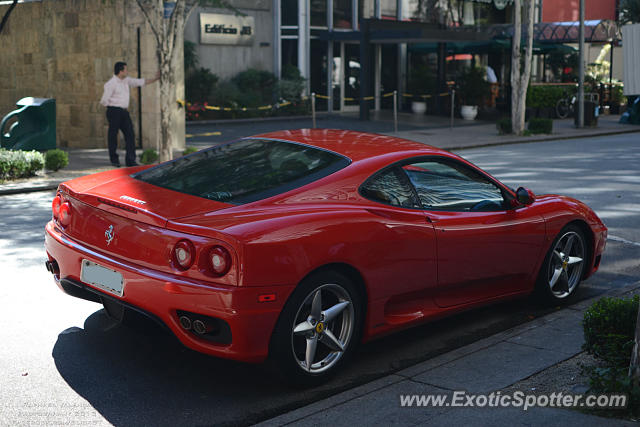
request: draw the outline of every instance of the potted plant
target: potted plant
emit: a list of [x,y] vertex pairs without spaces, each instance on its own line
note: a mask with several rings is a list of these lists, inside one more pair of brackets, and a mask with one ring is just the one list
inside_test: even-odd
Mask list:
[[461,114],[464,120],[475,120],[478,110],[478,105],[480,105],[485,97],[489,95],[490,85],[485,79],[486,72],[483,68],[477,67],[469,67],[461,74],[458,80],[458,89],[461,99]]
[[427,108],[426,99],[421,95],[432,95],[435,85],[435,80],[434,76],[426,65],[412,70],[408,86],[408,92],[413,95],[412,102],[412,111],[417,114],[424,114]]

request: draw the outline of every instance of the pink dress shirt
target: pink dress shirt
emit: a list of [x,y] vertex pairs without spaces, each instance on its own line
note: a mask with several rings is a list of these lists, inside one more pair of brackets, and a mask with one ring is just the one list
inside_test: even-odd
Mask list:
[[111,79],[104,84],[104,92],[100,102],[103,106],[119,107],[124,109],[128,109],[130,98],[130,87],[139,87],[145,85],[145,78],[140,79],[128,77],[121,79],[114,75]]

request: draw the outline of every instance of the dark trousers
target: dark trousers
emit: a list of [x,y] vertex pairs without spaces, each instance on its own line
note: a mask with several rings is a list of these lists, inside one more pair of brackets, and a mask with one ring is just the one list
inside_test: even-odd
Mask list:
[[107,119],[109,124],[108,133],[108,145],[110,160],[113,163],[119,163],[119,158],[117,152],[117,139],[118,131],[121,130],[125,138],[126,148],[125,162],[128,167],[136,163],[134,132],[133,125],[129,114],[127,110],[119,107],[107,107]]

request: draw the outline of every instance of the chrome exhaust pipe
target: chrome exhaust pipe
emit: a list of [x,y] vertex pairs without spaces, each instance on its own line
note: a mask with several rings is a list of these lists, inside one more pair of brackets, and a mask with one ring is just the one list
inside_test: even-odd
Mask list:
[[193,329],[197,334],[202,335],[208,332],[208,329],[204,322],[200,320],[195,320],[193,323]]
[[47,260],[45,263],[45,266],[48,272],[55,275],[56,274],[58,274],[59,270],[59,269],[58,265],[56,261],[51,261]]
[[179,319],[180,324],[182,328],[186,330],[190,330],[192,327],[192,322],[190,318],[186,316],[181,316]]

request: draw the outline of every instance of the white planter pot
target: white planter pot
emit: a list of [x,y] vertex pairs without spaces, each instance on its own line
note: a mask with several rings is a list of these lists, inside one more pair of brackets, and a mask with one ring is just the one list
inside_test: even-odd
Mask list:
[[461,115],[464,120],[473,120],[476,118],[478,111],[478,106],[461,105]]
[[426,111],[426,102],[418,101],[412,101],[411,108],[412,108],[412,112],[416,114],[424,114]]

